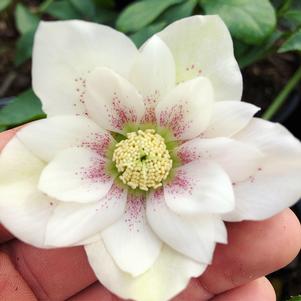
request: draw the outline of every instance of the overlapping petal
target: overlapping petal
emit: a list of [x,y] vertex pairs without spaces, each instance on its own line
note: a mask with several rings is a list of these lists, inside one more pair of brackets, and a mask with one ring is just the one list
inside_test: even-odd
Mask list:
[[46,162],[50,161],[61,151],[67,148],[76,147],[81,147],[90,149],[98,153],[99,155],[104,156],[108,146],[113,140],[112,136],[106,131],[102,129],[91,120],[86,117],[67,115],[63,115],[59,116],[56,116],[41,120],[31,123],[17,132],[17,136],[23,144],[37,156]]
[[135,123],[139,122],[145,111],[145,109],[142,96],[138,93],[136,88],[129,82],[118,74],[107,68],[99,68],[90,74],[87,80],[87,96],[86,105],[89,116],[105,129],[121,133],[124,126],[129,123]]
[[147,219],[155,233],[168,245],[175,250],[203,264],[207,264],[211,262],[218,232],[219,238],[225,241],[227,236],[223,228],[221,227],[217,216],[210,214],[203,214],[195,217],[179,215],[170,210],[165,203],[163,191],[156,191],[148,197],[147,206]]
[[259,111],[259,108],[249,103],[233,101],[225,101],[221,102],[218,102],[214,104],[210,121],[207,128],[205,130],[201,135],[202,138],[226,137],[230,137],[237,133],[241,130],[248,125],[248,124],[252,119],[255,113]]
[[147,122],[151,122],[155,121],[154,109],[157,102],[161,99],[175,86],[176,82],[175,65],[172,54],[169,49],[161,39],[157,36],[153,36],[142,47],[130,75],[131,82],[133,83],[143,97],[146,108],[146,113],[143,120]]
[[37,184],[40,173],[44,166],[43,162],[26,149],[22,143],[17,138],[13,138],[1,153],[0,160],[0,219],[7,229],[17,237],[28,243],[38,247],[45,247],[44,242],[46,228],[48,219],[52,212],[55,202],[37,190]]
[[245,143],[255,146],[267,156],[254,175],[249,177],[246,181],[239,182],[234,186],[234,190],[236,202],[235,209],[223,217],[227,220],[234,221],[246,220],[259,220],[268,218],[279,212],[285,208],[293,205],[301,196],[300,180],[301,178],[301,146],[299,141],[288,131],[282,125],[254,118],[246,128],[233,137]]
[[257,173],[246,181],[238,183],[234,186],[234,192],[236,201],[235,208],[232,212],[225,214],[223,218],[228,221],[255,220],[262,220],[271,217],[284,209],[293,205],[300,198],[301,194],[300,180],[301,178],[301,160],[298,162],[280,161],[274,160],[271,158],[263,165]]
[[164,194],[166,202],[169,208],[175,212],[182,215],[197,216],[204,213],[225,213],[231,211],[234,207],[234,197],[231,180],[226,173],[220,166],[213,162],[196,160],[180,167],[175,170],[175,174],[173,180],[168,184],[164,186]]
[[161,101],[157,104],[156,111],[157,121],[162,127],[166,127],[170,129],[177,140],[185,140],[193,138],[202,133],[207,127],[211,117],[213,104],[213,95],[214,93],[210,81],[203,77],[199,77],[178,85]]
[[146,221],[144,197],[138,197],[130,196],[127,203],[126,211],[122,218],[111,226],[106,229],[102,232],[102,236],[106,248],[118,266],[121,270],[130,274],[134,277],[141,275],[149,269],[153,265],[160,253],[162,243],[153,232]]
[[64,202],[75,202],[82,203],[95,202],[101,200],[111,188],[113,182],[113,178],[107,174],[106,167],[106,162],[104,158],[93,151],[85,148],[69,148],[60,152],[42,171],[39,181],[38,188],[47,195]]
[[255,146],[263,152],[268,155],[273,156],[287,160],[300,159],[301,153],[301,146],[300,141],[289,132],[285,127],[280,124],[267,121],[258,118],[254,118],[244,129],[237,134],[234,138],[242,142],[250,144]]
[[41,22],[37,30],[35,37],[33,53],[32,81],[33,89],[42,102],[44,111],[49,116],[67,114],[85,114],[86,110],[84,105],[86,90],[86,78],[88,74],[98,67],[107,67],[119,73],[127,78],[138,53],[138,51],[133,43],[124,35],[109,27],[84,21],[74,20],[71,21]]
[[100,282],[115,294],[122,298],[143,301],[164,301],[169,300],[186,287],[191,277],[196,277],[203,273],[207,265],[202,265],[180,254],[165,245],[155,263],[143,274],[137,277],[132,277],[131,275],[120,270],[107,250],[103,242],[100,240],[96,243],[85,246],[86,253],[87,253],[89,262]]
[[206,139],[197,138],[189,141],[181,145],[178,149],[177,154],[181,160],[181,162],[185,164],[197,160],[211,160],[219,164],[226,172],[229,176],[232,182],[242,181],[253,175],[260,167],[264,158],[263,154],[257,147],[228,138],[220,138]]
[[193,16],[188,18],[182,19],[171,24],[162,31],[157,34],[166,44],[170,49],[173,55],[176,64],[177,82],[182,82],[196,77],[200,75],[209,78],[213,85],[215,100],[220,101],[231,100],[240,101],[242,93],[242,77],[237,63],[234,57],[232,40],[229,32],[223,21],[217,16]]
[[77,244],[98,234],[98,239],[100,236],[100,232],[121,218],[124,213],[127,199],[127,191],[114,185],[113,185],[109,192],[101,199],[99,201],[87,204],[72,203],[60,202],[54,209],[47,225],[45,244],[58,247],[67,246]]

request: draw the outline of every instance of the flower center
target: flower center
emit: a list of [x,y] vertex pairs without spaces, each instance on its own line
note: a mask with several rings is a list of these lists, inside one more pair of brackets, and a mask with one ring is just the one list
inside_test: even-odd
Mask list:
[[163,138],[153,129],[149,129],[145,130],[139,130],[136,132],[127,133],[127,138],[116,144],[112,159],[119,173],[121,173],[119,177],[124,184],[126,184],[133,189],[139,188],[141,190],[147,191],[151,188],[155,189],[161,186],[163,181],[167,178],[172,167],[172,160]]

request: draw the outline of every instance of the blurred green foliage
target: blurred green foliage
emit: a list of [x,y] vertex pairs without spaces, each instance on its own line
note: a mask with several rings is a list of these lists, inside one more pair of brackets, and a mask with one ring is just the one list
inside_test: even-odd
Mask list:
[[[108,25],[114,27],[128,35],[135,43],[139,47],[152,35],[178,19],[197,14],[219,14],[223,19],[229,28],[233,38],[236,57],[241,67],[244,68],[269,55],[278,52],[301,51],[301,0],[145,0],[131,1],[125,6],[121,6],[121,1],[115,0],[49,0],[33,1],[34,5],[24,5],[25,1],[17,0],[0,0],[0,14],[10,10],[14,12],[15,25],[19,33],[15,48],[15,65],[19,66],[31,58],[34,35],[40,20],[57,20],[80,19]],[[44,116],[41,110],[39,100],[33,96],[33,91],[29,90],[17,97],[11,104],[0,111],[0,131]]]

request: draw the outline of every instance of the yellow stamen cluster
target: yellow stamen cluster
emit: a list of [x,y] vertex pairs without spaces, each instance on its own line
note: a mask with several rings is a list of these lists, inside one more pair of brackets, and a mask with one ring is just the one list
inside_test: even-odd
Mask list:
[[138,188],[147,192],[151,188],[155,189],[161,186],[163,181],[167,178],[172,167],[172,161],[163,138],[152,129],[148,129],[146,130],[139,130],[136,132],[127,133],[127,139],[123,140],[116,145],[112,159],[115,164],[118,171],[121,175],[119,177],[123,183],[134,189]]

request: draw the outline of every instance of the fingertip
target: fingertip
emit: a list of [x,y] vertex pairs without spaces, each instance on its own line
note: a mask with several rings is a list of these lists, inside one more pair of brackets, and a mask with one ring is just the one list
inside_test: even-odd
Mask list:
[[227,225],[229,237],[229,241],[228,245],[219,245],[216,250],[213,263],[200,278],[202,286],[210,292],[217,294],[248,283],[253,280],[266,275],[285,266],[293,260],[300,250],[300,242],[301,238],[300,231],[300,224],[294,213],[289,208],[267,220],[255,222],[251,221],[236,223],[230,223]]
[[242,301],[240,300],[249,301],[276,301],[276,296],[275,291],[273,287],[267,278],[263,277],[255,280],[245,285],[231,290],[227,292],[221,294],[211,299],[211,301]]

